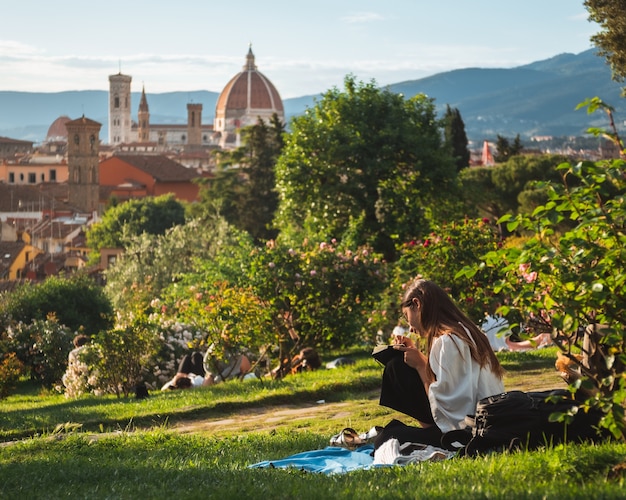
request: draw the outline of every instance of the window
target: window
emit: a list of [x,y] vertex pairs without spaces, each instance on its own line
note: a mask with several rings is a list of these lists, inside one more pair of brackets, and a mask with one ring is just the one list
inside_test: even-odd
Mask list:
[[41,182],[45,182],[45,175],[43,172],[40,177]]
[[116,95],[114,98],[114,108],[118,108],[120,107],[120,103],[119,96]]
[[56,171],[55,169],[51,169],[49,172],[49,178],[50,182],[56,182],[57,178],[56,177]]
[[19,176],[20,178],[20,182],[23,182],[24,180],[24,174],[22,173],[21,172]]
[[37,183],[36,182],[36,174],[34,173],[29,173],[28,176],[28,183],[33,184]]
[[11,183],[11,184],[15,183],[15,174],[12,172],[10,172],[9,175],[9,183]]

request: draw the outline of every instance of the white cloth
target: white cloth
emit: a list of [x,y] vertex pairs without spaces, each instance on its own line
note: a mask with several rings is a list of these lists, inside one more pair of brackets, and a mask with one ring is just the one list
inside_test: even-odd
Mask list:
[[397,439],[391,438],[384,442],[374,453],[374,465],[406,465],[412,463],[427,461],[438,461],[447,459],[453,457],[456,453],[429,445],[406,442],[401,445]]
[[486,317],[481,326],[482,331],[486,334],[493,349],[496,352],[510,350],[506,342],[506,338],[511,335],[508,322],[504,317],[490,316]]
[[477,402],[483,398],[504,392],[504,385],[501,379],[493,373],[488,365],[481,368],[478,362],[472,359],[469,346],[453,334],[447,334],[436,338],[433,342],[429,358],[430,365],[435,375],[436,379],[430,386],[428,393],[432,413],[436,424],[442,432],[463,428],[465,416],[474,414]]

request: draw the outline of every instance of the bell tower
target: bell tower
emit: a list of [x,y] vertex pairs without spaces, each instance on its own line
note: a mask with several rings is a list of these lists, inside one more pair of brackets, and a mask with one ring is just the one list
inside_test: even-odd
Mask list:
[[188,103],[187,106],[188,115],[187,130],[187,137],[188,135],[187,145],[193,148],[201,146],[202,142],[201,136],[202,134],[202,104],[196,103]]
[[131,85],[132,77],[120,73],[109,76],[110,87],[109,94],[109,144],[114,145],[130,142],[131,130]]
[[102,124],[87,118],[83,115],[80,119],[67,121],[66,126],[68,133],[68,171],[69,203],[85,213],[92,213],[99,209],[99,132]]
[[139,134],[138,141],[142,143],[149,142],[150,138],[150,133],[149,120],[150,116],[149,109],[144,87],[142,90],[142,93],[138,113],[138,136]]

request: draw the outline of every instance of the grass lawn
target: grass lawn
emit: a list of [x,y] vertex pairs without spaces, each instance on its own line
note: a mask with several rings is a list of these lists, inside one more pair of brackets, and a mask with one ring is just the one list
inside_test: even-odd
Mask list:
[[[350,353],[357,363],[351,367],[303,374],[279,381],[261,380],[229,383],[190,391],[155,392],[146,400],[86,397],[71,401],[24,383],[15,394],[0,402],[0,487],[0,498],[203,498],[419,498],[625,498],[624,477],[611,469],[625,460],[626,444],[560,446],[538,451],[491,455],[476,459],[462,458],[328,476],[292,470],[248,469],[249,464],[328,446],[328,438],[348,425],[361,432],[397,417],[410,424],[410,419],[379,406],[377,400],[381,369],[364,351]],[[524,353],[500,353],[500,358],[507,371],[506,389],[535,390],[565,386],[554,370],[555,350],[545,349]]]

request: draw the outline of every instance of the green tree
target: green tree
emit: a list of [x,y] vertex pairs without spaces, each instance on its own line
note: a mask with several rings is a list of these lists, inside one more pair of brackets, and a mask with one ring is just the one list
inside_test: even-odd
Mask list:
[[599,48],[599,55],[605,58],[611,67],[614,78],[619,81],[623,81],[626,76],[626,14],[625,5],[623,0],[586,0],[584,4],[590,14],[589,19],[599,24],[603,30],[591,37],[591,41]]
[[464,198],[469,206],[478,207],[481,215],[496,220],[507,213],[530,212],[537,206],[547,201],[547,195],[537,181],[559,181],[561,177],[556,167],[566,159],[557,155],[526,156],[519,155],[492,167],[478,167],[464,170],[460,175]]
[[355,245],[368,244],[391,260],[395,255],[395,244],[419,235],[428,230],[428,217],[446,204],[431,203],[436,195],[444,193],[454,199],[456,171],[453,159],[442,147],[441,130],[432,99],[420,94],[406,101],[403,96],[379,88],[373,83],[358,83],[353,76],[346,76],[343,90],[330,89],[314,107],[292,121],[283,152],[276,167],[277,188],[280,200],[275,223],[283,236],[301,241],[306,237],[315,237],[319,240],[342,239],[348,231]]
[[57,277],[53,276],[38,284],[26,283],[13,292],[6,292],[0,296],[0,313],[5,326],[9,321],[29,323],[35,320],[45,321],[50,315],[54,315],[59,324],[66,326],[73,332],[83,330],[87,334],[92,334],[111,327],[113,320],[113,309],[101,286],[97,285],[88,275],[78,273],[67,277],[61,276]]
[[219,201],[220,211],[229,223],[247,232],[257,241],[274,239],[278,232],[270,227],[278,204],[278,198],[275,188],[275,165],[283,147],[284,125],[275,113],[267,124],[261,118],[255,125],[242,129],[243,145],[231,152],[222,152],[217,172],[214,178],[207,181],[200,198],[204,202]]
[[246,237],[215,213],[211,214],[207,211],[202,219],[194,219],[182,225],[174,226],[161,235],[140,234],[131,239],[124,254],[105,272],[106,284],[105,290],[117,312],[126,317],[133,317],[148,310],[152,301],[161,296],[164,290],[202,262],[215,263],[222,253],[233,254],[233,249],[248,248]]
[[170,194],[131,200],[118,205],[112,206],[104,213],[101,220],[90,227],[86,232],[87,242],[91,250],[90,261],[96,263],[99,259],[99,252],[101,248],[124,248],[129,238],[144,233],[156,235],[164,233],[168,228],[185,222],[185,207]]
[[519,134],[515,138],[511,144],[509,139],[505,137],[498,134],[496,144],[496,150],[494,157],[495,162],[500,163],[506,161],[514,156],[518,155],[522,152],[523,148]]
[[465,126],[461,116],[460,111],[456,108],[452,108],[447,104],[445,114],[443,119],[444,129],[444,137],[445,143],[456,163],[457,172],[469,166],[470,156],[470,152],[468,148],[468,140],[465,130]]

